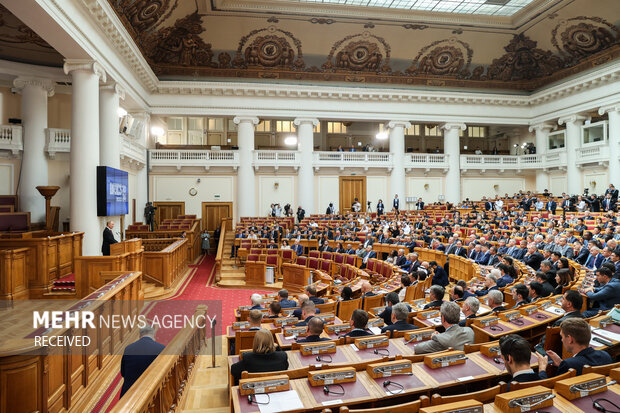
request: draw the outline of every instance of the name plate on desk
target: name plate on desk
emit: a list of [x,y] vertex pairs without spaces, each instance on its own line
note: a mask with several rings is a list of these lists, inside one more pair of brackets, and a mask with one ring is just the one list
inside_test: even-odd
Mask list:
[[542,408],[553,406],[553,399],[555,396],[551,390],[542,386],[537,386],[511,392],[499,394],[495,397],[495,406],[501,413],[519,413],[536,409],[537,410],[545,410]]
[[296,336],[305,336],[307,332],[307,327],[293,327],[287,328],[283,330],[283,333],[285,337]]
[[308,380],[310,385],[314,387],[341,383],[354,382],[356,381],[356,371],[354,367],[345,367],[343,368],[313,371],[308,372]]
[[300,344],[300,351],[303,356],[323,354],[330,353],[336,353],[336,342],[317,342],[315,343],[308,343]]
[[380,307],[377,307],[371,308],[369,312],[372,314],[377,315],[378,315],[384,311],[386,307],[384,306]]
[[495,341],[487,344],[481,345],[480,350],[481,353],[486,356],[492,358],[500,356],[501,354],[499,343],[499,341]]
[[425,330],[427,331],[413,332],[409,332],[404,334],[404,340],[408,343],[425,341],[430,339],[435,330]]
[[232,326],[233,330],[241,330],[249,328],[249,322],[247,321],[242,321],[238,322],[234,322]]
[[384,324],[384,320],[381,318],[374,318],[369,320],[367,324],[367,328],[374,327],[383,327],[385,323]]
[[412,305],[418,308],[422,309],[426,303],[426,300],[423,298],[419,299],[418,299],[411,301]]
[[483,413],[484,410],[483,403],[479,402],[475,400],[467,400],[463,401],[444,404],[436,406],[431,406],[422,408],[418,411],[421,413]]
[[324,331],[329,334],[339,334],[343,332],[347,332],[351,330],[351,325],[349,324],[334,324],[332,325],[328,325],[324,327]]
[[367,368],[367,372],[372,378],[376,378],[389,377],[393,375],[406,374],[412,374],[412,362],[408,360],[404,360],[400,359],[402,360],[397,360],[385,362],[368,364]]
[[294,317],[280,317],[282,318],[278,318],[274,319],[274,324],[277,326],[284,327],[284,326],[296,324],[296,323],[300,321],[296,318]]
[[389,344],[389,340],[387,336],[377,336],[373,337],[356,338],[354,342],[355,346],[359,349],[363,349],[379,347],[387,347]]
[[509,311],[501,312],[499,315],[500,318],[505,321],[508,322],[522,318],[523,316],[520,311],[516,310],[517,311]]
[[527,305],[529,306],[524,306],[519,309],[521,313],[525,316],[529,316],[539,310],[539,307],[536,305]]
[[321,319],[326,325],[328,322],[332,322],[335,320],[335,316],[332,312],[332,314],[327,313],[329,314],[316,314],[314,317]]
[[290,383],[287,375],[277,375],[268,377],[241,379],[239,381],[239,391],[241,395],[260,394],[265,393],[285,391],[290,390]]
[[597,320],[598,326],[599,328],[603,329],[607,327],[609,325],[613,324],[614,322],[613,318],[611,316],[607,316],[607,317],[602,318],[599,320]]
[[554,303],[550,300],[546,300],[548,301],[541,302],[539,306],[538,306],[540,310],[544,310],[551,306]]
[[467,357],[463,351],[452,351],[450,352],[446,352],[439,355],[428,355],[424,357],[424,363],[429,367],[433,369],[445,367],[462,364],[466,363]]
[[437,310],[433,310],[429,311],[423,312],[418,313],[417,317],[420,319],[428,319],[438,317],[440,316],[440,312]]
[[477,318],[472,322],[477,326],[483,328],[498,324],[499,322],[499,317],[495,316],[489,316],[487,317]]
[[612,381],[608,384],[605,376],[600,374],[593,373],[589,373],[556,382],[554,388],[557,393],[569,400],[573,400],[578,398],[603,392],[607,390],[608,385],[612,384]]

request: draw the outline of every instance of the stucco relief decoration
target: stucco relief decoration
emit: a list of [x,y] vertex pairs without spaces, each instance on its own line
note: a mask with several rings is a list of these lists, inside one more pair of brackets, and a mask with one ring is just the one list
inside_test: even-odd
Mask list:
[[232,66],[237,68],[257,66],[268,68],[278,68],[301,69],[305,67],[301,46],[301,42],[289,32],[270,26],[271,27],[255,30],[240,39],[235,58],[232,62]]
[[508,45],[504,49],[508,52],[498,59],[494,59],[492,63],[488,68],[486,76],[482,76],[481,80],[493,80],[510,81],[527,80],[551,75],[562,68],[564,64],[561,58],[554,55],[551,51],[547,51],[537,48],[537,42],[522,34],[514,36]]
[[[9,29],[11,32],[2,30],[2,34],[0,37],[0,42],[22,44],[26,43],[33,44],[46,49],[53,49],[49,44],[27,26],[20,22],[2,5],[0,5],[0,28]],[[19,23],[13,24],[8,21],[12,20]]]
[[340,70],[375,72],[387,73],[392,71],[389,65],[390,59],[390,47],[384,39],[367,32],[348,36],[340,40],[333,45],[327,58],[327,62],[322,65],[322,69],[327,71]]
[[211,48],[211,44],[205,42],[199,35],[205,30],[202,25],[202,17],[196,12],[177,20],[173,26],[160,29],[149,35],[145,36],[143,46],[145,50],[145,54],[153,61],[158,64],[166,64],[186,66],[208,66],[212,67],[218,65],[212,62],[213,54]]
[[411,75],[419,74],[441,76],[452,76],[462,78],[466,78],[470,76],[469,67],[474,52],[468,44],[455,38],[436,41],[422,48],[406,72]]
[[580,16],[560,21],[558,25],[552,30],[552,43],[562,55],[567,56],[569,64],[576,64],[582,59],[608,48],[618,41],[620,37],[620,31],[617,27],[603,19],[596,17],[591,17]]
[[153,30],[169,17],[172,12],[178,7],[178,0],[116,0],[114,6],[119,15],[124,17],[139,36],[142,36],[145,32]]

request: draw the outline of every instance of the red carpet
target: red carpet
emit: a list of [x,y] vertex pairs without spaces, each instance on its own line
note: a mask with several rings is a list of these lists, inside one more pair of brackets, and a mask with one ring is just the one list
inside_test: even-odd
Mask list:
[[71,273],[54,281],[51,291],[56,292],[60,291],[71,292],[75,291],[75,274]]
[[[206,300],[220,301],[222,309],[221,320],[217,319],[217,335],[224,334],[226,327],[234,322],[234,310],[241,305],[249,305],[251,293],[265,293],[269,292],[246,289],[222,289],[214,286],[211,277],[211,271],[215,261],[213,256],[203,256],[197,265],[189,265],[192,272],[174,296],[168,299],[159,301],[154,305],[148,307],[146,311],[147,319],[151,320],[156,316],[161,316],[167,314],[181,314],[190,315],[194,313],[195,307]],[[120,373],[91,412],[98,413],[111,397],[112,401],[106,411],[110,411],[118,401],[120,392],[113,392],[118,383]],[[156,340],[163,344],[168,344],[179,330],[169,329],[159,329],[156,333]]]

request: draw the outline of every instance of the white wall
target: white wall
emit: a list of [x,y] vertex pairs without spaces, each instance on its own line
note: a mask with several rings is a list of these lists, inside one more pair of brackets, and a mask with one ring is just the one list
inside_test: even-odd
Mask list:
[[[234,202],[234,184],[232,176],[192,175],[152,175],[152,200],[156,202],[159,201],[170,201],[185,202],[185,214],[195,214],[201,218],[201,212],[202,202]],[[196,196],[189,196],[189,190],[194,187],[198,192]],[[201,182],[197,183],[198,178]],[[219,198],[215,196],[219,194]]]
[[595,194],[599,195],[604,193],[607,188],[609,184],[609,176],[608,171],[600,169],[594,169],[590,170],[584,170],[583,175],[583,188],[588,188],[590,194]]
[[0,165],[0,194],[5,195],[10,195],[15,194],[15,169],[13,163],[6,163],[2,162]]
[[[439,195],[445,194],[444,186],[445,184],[443,177],[430,177],[427,176],[423,177],[407,177],[407,197],[422,197],[423,201],[428,204],[429,203],[438,202]],[[413,209],[415,204],[412,204],[406,207]],[[428,188],[424,186],[428,184]]]
[[370,201],[372,210],[374,213],[376,209],[377,200],[382,199],[384,204],[387,209],[387,205],[391,202],[389,198],[389,190],[388,186],[389,182],[389,176],[368,176],[366,179],[366,189],[367,201]]
[[[462,195],[463,199],[468,198],[471,200],[478,200],[485,196],[496,196],[494,195],[504,196],[506,192],[510,195],[521,190],[525,190],[525,177],[498,176],[496,177],[462,177]],[[497,184],[497,190],[495,187]]]
[[56,159],[48,160],[48,182],[50,186],[59,186],[60,188],[56,194],[52,199],[52,206],[60,206],[59,219],[60,230],[62,228],[62,223],[68,220],[70,215],[70,177],[68,157],[65,158],[64,154],[59,154]]
[[317,212],[324,213],[330,203],[333,203],[336,210],[340,211],[339,198],[339,176],[315,176],[315,186],[316,190],[315,195],[315,207]]
[[553,194],[558,196],[567,191],[567,180],[566,175],[552,175],[550,178],[550,186],[551,186],[550,190]]
[[279,203],[282,209],[288,202],[295,213],[297,208],[295,195],[296,187],[296,176],[280,176],[258,175],[258,189],[257,193],[259,204],[257,211],[257,216],[266,216],[272,203]]

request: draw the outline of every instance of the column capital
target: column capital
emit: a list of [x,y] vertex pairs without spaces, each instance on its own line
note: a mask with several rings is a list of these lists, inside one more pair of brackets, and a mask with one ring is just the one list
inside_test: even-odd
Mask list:
[[598,111],[598,114],[602,116],[610,112],[620,112],[620,102],[618,103],[617,103],[601,107]]
[[558,123],[559,125],[563,125],[568,123],[581,122],[585,121],[588,117],[578,114],[572,114],[574,115],[565,116],[558,119]]
[[83,59],[66,59],[63,68],[65,74],[69,74],[74,71],[89,71],[93,73],[99,77],[102,82],[106,82],[106,73],[102,65],[97,62],[93,60]]
[[402,127],[405,129],[409,128],[411,127],[411,123],[407,121],[389,121],[387,126],[388,126],[389,129],[392,129],[396,127]]
[[38,87],[46,91],[48,97],[54,96],[55,90],[55,83],[52,79],[29,77],[17,77],[13,82],[13,86],[18,89],[21,90],[27,86],[31,86]]
[[142,111],[138,112],[128,112],[133,118],[145,121],[149,121],[151,117],[151,113],[146,111]]
[[239,124],[247,122],[253,124],[251,125],[256,125],[260,122],[258,117],[246,116],[237,116],[233,118],[233,122],[238,125]]
[[460,123],[455,122],[451,123],[445,123],[440,125],[439,127],[440,129],[449,130],[466,130],[466,124],[464,123]]
[[110,92],[118,94],[118,95],[121,100],[124,100],[126,91],[125,90],[119,83],[112,81],[100,85],[100,91],[110,91]]
[[303,124],[311,124],[313,127],[318,125],[319,124],[319,120],[315,118],[295,118],[293,122],[295,126],[299,126]]
[[529,132],[539,131],[546,132],[551,131],[554,127],[554,125],[548,123],[542,122],[542,123],[531,125],[528,127]]

